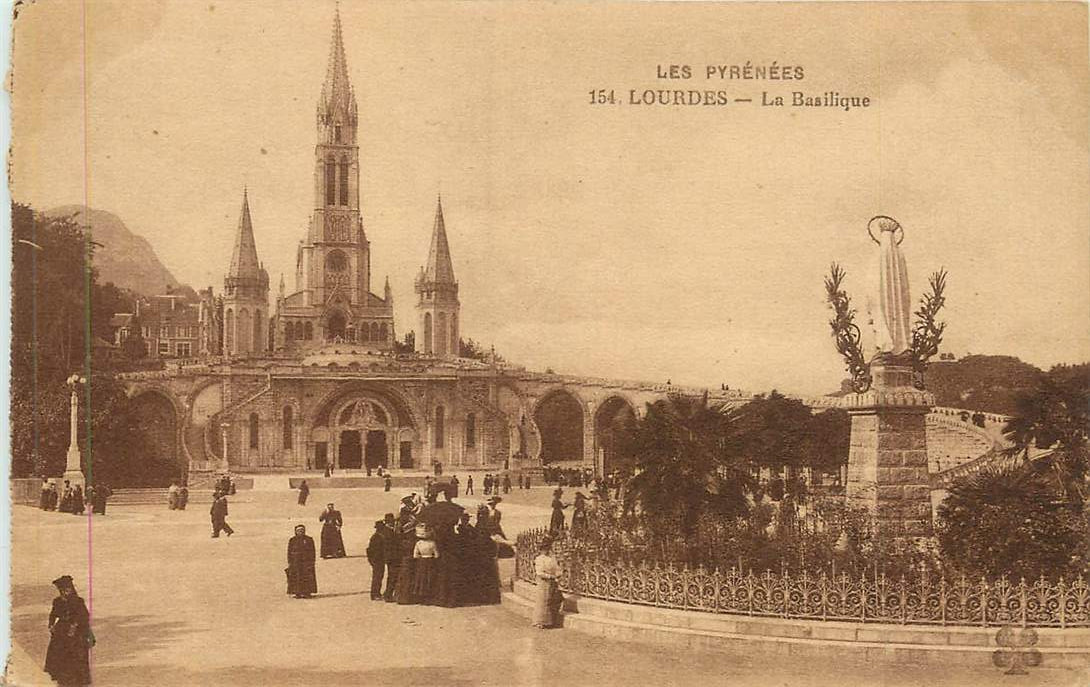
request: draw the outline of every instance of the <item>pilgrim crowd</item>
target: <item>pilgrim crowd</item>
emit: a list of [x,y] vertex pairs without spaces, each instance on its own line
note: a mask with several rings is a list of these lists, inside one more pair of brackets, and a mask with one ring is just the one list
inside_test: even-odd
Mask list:
[[[499,558],[514,556],[502,527],[501,497],[494,496],[471,513],[451,499],[451,489],[429,488],[425,497],[415,493],[403,496],[396,516],[392,511],[376,522],[365,553],[372,570],[370,600],[402,604],[420,604],[450,607],[500,603]],[[345,550],[341,529],[344,523],[342,515],[331,502],[318,518],[322,525],[319,547],[307,533],[305,525],[297,525],[287,548],[287,592],[297,598],[305,598],[317,593],[316,558],[344,558]],[[299,505],[304,505],[310,488],[304,483],[300,485]]]
[[62,512],[79,515],[85,514],[89,504],[93,513],[105,515],[108,498],[113,494],[109,486],[104,483],[89,484],[85,492],[83,486],[77,483],[73,484],[68,480],[64,480],[62,489],[58,487],[55,479],[43,478],[40,491],[39,506],[41,510]]
[[[446,484],[428,479],[424,498],[415,492],[401,498],[397,513],[389,512],[375,523],[365,553],[371,568],[370,600],[390,603],[433,605],[448,608],[500,603],[501,592],[498,559],[514,557],[514,549],[503,530],[500,489],[510,490],[510,478],[489,480],[490,499],[472,512],[452,500],[458,485],[456,477]],[[52,581],[58,591],[49,616],[50,639],[44,669],[61,685],[90,685],[89,650],[95,644],[86,604],[76,591],[71,577],[66,575]],[[309,598],[317,593],[316,558],[345,558],[343,534],[344,517],[330,502],[317,518],[322,526],[318,548],[303,524],[296,525],[287,546],[287,593],[297,598]],[[558,627],[563,598],[558,589],[559,564],[551,553],[551,539],[545,539],[534,562],[538,589],[532,624],[540,628]],[[564,503],[562,487],[554,490],[550,530],[555,534],[566,528],[564,510],[572,506],[571,529],[585,527],[587,498],[579,492],[571,504]],[[79,485],[66,485],[62,493],[52,481],[42,486],[41,508],[78,512],[85,500]],[[234,492],[233,482],[228,477],[217,483],[210,512],[214,537],[234,534],[227,522],[227,496]],[[168,493],[170,510],[185,510],[189,490],[173,483]],[[110,490],[105,485],[94,485],[87,499],[103,513]],[[305,480],[299,486],[298,504],[304,507],[311,491]]]

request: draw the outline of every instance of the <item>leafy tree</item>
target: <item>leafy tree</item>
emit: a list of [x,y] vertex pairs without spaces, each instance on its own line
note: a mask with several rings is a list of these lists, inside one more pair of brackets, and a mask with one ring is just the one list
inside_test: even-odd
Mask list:
[[492,350],[487,349],[481,344],[472,339],[465,339],[459,338],[459,356],[465,358],[477,360],[491,363],[493,360],[494,355],[497,363],[504,362],[504,357],[494,353],[494,349]]
[[827,472],[835,472],[847,463],[850,445],[851,420],[844,409],[834,408],[812,414],[808,422],[805,445],[806,459],[809,466],[816,470]]
[[122,351],[129,360],[141,360],[147,356],[147,350],[145,340],[143,339],[141,322],[138,316],[134,316],[130,326],[130,332],[127,338],[122,342],[121,347]]
[[10,402],[13,476],[58,475],[64,471],[69,438],[70,390],[64,382],[74,371],[90,379],[80,393],[79,442],[90,477],[121,456],[139,455],[144,450],[145,434],[132,420],[133,406],[110,368],[91,367],[90,336],[108,337],[110,317],[117,311],[127,309],[128,295],[111,284],[99,285],[96,271],[90,267],[94,246],[87,241],[81,227],[68,218],[50,218],[37,214],[27,206],[15,204],[12,209],[13,275],[11,382]]
[[1065,500],[1076,509],[1081,509],[1086,497],[1086,478],[1088,463],[1087,433],[1090,420],[1090,364],[1074,366],[1057,366],[1044,375],[1033,392],[1020,394],[1015,398],[1015,415],[1004,428],[1004,434],[1011,443],[1010,454],[1030,459],[1032,449],[1055,448],[1048,461]]
[[955,361],[940,360],[931,362],[925,373],[926,388],[935,394],[937,405],[1003,414],[1012,414],[1016,411],[1015,400],[1019,394],[1034,391],[1043,375],[1041,370],[1012,356],[970,355]]
[[786,398],[774,390],[769,396],[757,398],[743,406],[737,417],[737,432],[740,438],[742,452],[757,465],[777,469],[786,466],[795,469],[807,463],[806,457],[810,442],[808,438],[811,421],[811,409],[798,400]]
[[409,331],[404,336],[402,342],[394,341],[394,349],[395,353],[404,354],[410,354],[415,352],[415,331]]
[[748,510],[746,495],[754,486],[749,463],[740,456],[735,435],[736,415],[724,407],[708,403],[707,396],[696,398],[674,395],[647,405],[645,416],[635,421],[632,432],[621,450],[633,457],[638,472],[632,479],[626,497],[629,507],[638,505],[649,527],[661,536],[679,536],[685,541],[692,541],[700,520],[705,515],[732,518],[743,516]]
[[954,484],[939,510],[938,542],[944,561],[957,572],[973,577],[995,578],[1004,575],[1034,579],[1042,575],[1051,577],[1076,572],[1082,568],[1087,541],[1085,521],[1066,504],[1056,499],[1054,491],[1039,473],[1025,465],[1014,468],[982,471]]

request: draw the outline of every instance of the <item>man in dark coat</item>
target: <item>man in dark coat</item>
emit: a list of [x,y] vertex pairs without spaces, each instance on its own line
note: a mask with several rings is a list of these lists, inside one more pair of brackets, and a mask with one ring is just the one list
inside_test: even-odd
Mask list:
[[392,513],[386,513],[383,522],[387,530],[387,535],[384,541],[385,548],[384,555],[386,566],[386,587],[382,597],[385,602],[394,602],[400,567],[400,554],[397,524]]
[[321,550],[320,554],[323,559],[330,558],[344,558],[346,554],[341,529],[343,525],[343,519],[340,512],[334,508],[334,503],[329,503],[326,510],[321,514],[319,519],[323,524],[321,535]]
[[298,505],[305,506],[307,500],[309,496],[310,490],[309,486],[304,478],[300,484],[299,489],[298,501]]
[[391,476],[387,473],[384,477],[384,492],[388,492],[391,491],[392,484],[392,480]]
[[226,521],[228,513],[228,503],[226,497],[223,493],[216,491],[213,496],[213,500],[210,511],[213,532],[211,537],[218,538],[221,531],[225,531],[229,537],[235,532]]
[[370,592],[370,597],[373,602],[382,599],[382,585],[387,562],[386,558],[387,542],[389,535],[389,531],[383,520],[375,521],[374,532],[371,537],[366,551],[366,555],[372,570]]
[[466,495],[474,495],[473,481],[473,477],[471,473],[467,478],[466,487],[466,492],[465,490]]
[[305,533],[305,525],[297,525],[294,529],[295,534],[289,541],[287,551],[287,576],[288,584],[287,593],[291,594],[296,598],[307,598],[313,594],[317,593],[315,566],[315,549],[314,540]]
[[456,583],[458,572],[456,568],[456,557],[454,551],[454,529],[465,509],[461,506],[450,501],[449,491],[441,491],[443,499],[429,504],[421,511],[419,519],[428,525],[432,532],[439,553],[434,601],[437,605],[452,607],[457,605]]
[[89,664],[89,649],[94,640],[90,627],[88,610],[84,602],[75,590],[72,577],[65,575],[53,581],[59,592],[52,604],[48,622],[50,637],[44,669],[58,684],[65,686],[82,686],[91,684]]

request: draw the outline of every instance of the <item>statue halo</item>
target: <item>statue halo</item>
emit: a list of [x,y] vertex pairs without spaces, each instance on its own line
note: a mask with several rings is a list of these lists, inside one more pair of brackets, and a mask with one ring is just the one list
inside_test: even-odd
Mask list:
[[882,225],[890,221],[895,227],[894,231],[896,244],[900,245],[904,238],[904,231],[901,225],[894,219],[888,216],[882,215],[877,215],[868,222],[867,228],[867,232],[870,237],[877,245],[881,243],[875,236],[873,229],[877,223],[879,229],[882,230]]

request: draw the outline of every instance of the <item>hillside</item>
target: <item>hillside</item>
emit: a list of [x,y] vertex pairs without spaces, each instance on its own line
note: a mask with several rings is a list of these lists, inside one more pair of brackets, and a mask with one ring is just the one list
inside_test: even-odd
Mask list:
[[85,212],[83,206],[67,205],[48,210],[44,214],[55,217],[72,216],[77,222],[90,226],[94,240],[103,245],[95,249],[94,266],[98,270],[100,283],[112,282],[119,287],[145,295],[163,294],[168,287],[176,291],[180,289],[194,299],[196,295],[189,286],[181,284],[159,260],[149,242],[129,229],[120,218],[110,212],[90,208]]

